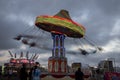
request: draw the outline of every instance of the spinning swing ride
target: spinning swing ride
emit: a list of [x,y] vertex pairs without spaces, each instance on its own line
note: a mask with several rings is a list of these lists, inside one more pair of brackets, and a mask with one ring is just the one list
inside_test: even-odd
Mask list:
[[[64,40],[67,36],[68,37],[76,39],[82,39],[89,43],[91,45],[95,47],[95,50],[91,53],[96,53],[98,51],[102,51],[102,48],[101,47],[97,47],[93,42],[88,40],[88,37],[85,36],[86,29],[80,24],[79,24],[75,22],[70,18],[69,13],[67,10],[60,10],[57,14],[53,16],[43,15],[37,17],[35,23],[36,27],[42,30],[50,33],[52,37],[53,41],[53,44],[52,55],[53,56],[49,57],[48,62],[48,71],[52,73],[66,73],[67,71],[67,59],[65,55],[66,51],[65,53]],[[35,42],[29,42],[28,39],[32,39],[37,37],[33,35],[34,36],[28,35],[19,35],[13,39],[18,40],[23,42],[21,43],[23,43],[30,46],[31,47],[36,47],[37,45],[37,43]],[[78,48],[81,54],[84,55],[90,54],[88,51],[83,48]],[[51,49],[47,48],[45,49],[49,49],[49,50]],[[81,47],[83,44],[82,42]],[[41,46],[40,48],[42,48]]]

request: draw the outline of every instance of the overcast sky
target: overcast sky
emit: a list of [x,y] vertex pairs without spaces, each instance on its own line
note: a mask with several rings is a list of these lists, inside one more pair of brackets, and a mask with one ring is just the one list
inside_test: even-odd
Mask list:
[[[77,62],[81,62],[84,64],[88,64],[92,66],[97,66],[98,62],[107,58],[115,58],[116,64],[116,65],[120,66],[120,57],[119,59],[120,53],[120,33],[119,35],[120,29],[120,0],[0,0],[0,59],[1,63],[8,60],[10,57],[8,50],[14,52],[12,53],[17,52],[18,56],[20,51],[26,52],[26,49],[30,51],[31,54],[35,53],[39,53],[40,55],[39,60],[41,64],[47,64],[47,62],[48,58],[52,55],[52,51],[48,49],[48,50],[43,49],[40,47],[30,48],[27,46],[18,41],[16,41],[12,38],[20,34],[26,34],[30,32],[32,33],[30,34],[36,34],[43,38],[36,39],[40,46],[41,45],[44,46],[48,45],[49,48],[52,48],[52,43],[51,45],[52,39],[50,33],[44,32],[35,27],[34,23],[35,21],[36,16],[43,15],[54,15],[60,11],[58,10],[64,9],[68,10],[72,20],[83,25],[86,29],[86,36],[89,36],[88,41],[89,39],[95,42],[95,45],[103,47],[104,50],[102,52],[98,52],[95,54],[91,54],[86,56],[82,55],[77,52],[77,48],[81,47],[81,45],[78,45],[74,42],[79,42],[80,40],[68,38],[65,39],[66,56],[68,59],[68,63]],[[66,53],[70,51],[74,52],[72,53],[73,54]],[[73,53],[74,53],[76,54],[74,56]]]

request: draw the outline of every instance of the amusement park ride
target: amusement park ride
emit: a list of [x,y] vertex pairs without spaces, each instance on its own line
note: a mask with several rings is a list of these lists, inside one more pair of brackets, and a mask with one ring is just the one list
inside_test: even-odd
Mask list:
[[[49,57],[48,62],[48,71],[51,73],[67,73],[67,59],[65,55],[66,54],[64,44],[64,39],[67,37],[78,39],[82,38],[85,39],[86,39],[85,36],[85,32],[86,32],[85,28],[81,25],[75,22],[71,19],[67,10],[61,10],[60,12],[53,16],[43,15],[37,17],[35,23],[36,27],[45,31],[49,32],[51,35],[53,40],[53,44],[52,55],[53,56]],[[23,43],[30,46],[31,47],[35,47],[37,45],[36,42],[30,42],[27,40],[23,38],[27,37],[23,35],[19,35],[13,39],[18,40],[23,42],[21,43]],[[85,55],[89,54],[86,50],[82,49],[79,49],[81,53],[81,54]],[[98,49],[100,52],[102,49],[102,48],[95,46],[97,50],[93,52],[93,54],[94,52],[95,54]]]
[[34,63],[34,61],[38,59],[39,55],[37,54],[32,55],[30,58],[29,53],[28,51],[25,56],[22,54],[26,54],[22,52],[21,52],[19,57],[18,58],[16,52],[13,56],[13,52],[12,54],[9,50],[9,52],[11,56],[10,62],[13,63]]
[[22,52],[21,51],[20,55],[15,54],[17,53],[13,53],[10,51],[8,51],[11,57],[8,63],[5,63],[5,66],[10,67],[19,68],[23,65],[21,64],[26,64],[27,68],[31,68],[35,63],[36,59],[37,60],[39,56],[38,54],[35,54],[31,56],[29,56],[29,52],[26,52],[26,54]]

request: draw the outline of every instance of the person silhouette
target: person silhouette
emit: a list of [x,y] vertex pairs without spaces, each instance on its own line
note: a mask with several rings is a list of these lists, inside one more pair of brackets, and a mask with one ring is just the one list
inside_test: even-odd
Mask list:
[[34,67],[32,71],[32,80],[40,80],[41,71],[39,67],[41,65],[37,62],[36,62]]
[[32,80],[32,74],[33,68],[31,68],[28,76],[29,78],[29,80]]
[[75,72],[75,80],[84,80],[84,74],[81,70],[81,68],[77,68],[79,69]]
[[27,80],[27,75],[28,77],[26,66],[27,65],[23,64],[21,69],[20,70],[20,80]]

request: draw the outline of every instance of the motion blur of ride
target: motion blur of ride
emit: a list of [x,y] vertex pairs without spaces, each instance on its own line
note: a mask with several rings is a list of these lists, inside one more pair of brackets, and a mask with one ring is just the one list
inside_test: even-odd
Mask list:
[[[77,48],[78,46],[78,51],[79,51],[78,54],[86,55],[91,54],[93,54],[104,50],[99,46],[97,46],[97,42],[92,40],[85,34],[86,32],[86,31],[85,27],[80,24],[77,23],[72,20],[70,16],[68,11],[66,10],[60,10],[58,13],[53,16],[45,15],[41,15],[36,17],[35,24],[36,26],[34,28],[37,26],[38,30],[39,29],[37,33],[37,29],[33,29],[35,30],[33,31],[29,30],[24,33],[21,33],[14,38],[14,39],[22,42],[23,44],[28,45],[31,47],[37,47],[43,49],[51,50],[51,47],[47,47],[43,44],[41,44],[39,40],[41,39],[39,38],[43,38],[43,39],[47,36],[42,36],[44,35],[48,35],[49,37],[49,33],[52,34],[54,33],[55,34],[63,35],[68,38],[69,38],[74,41],[74,45],[75,43]],[[69,54],[73,53],[73,54],[78,52],[71,51],[72,52],[68,51],[69,52],[65,51]],[[30,32],[30,34],[28,33],[27,35],[27,32]],[[42,42],[45,43],[45,41]]]
[[[36,29],[36,31],[26,31],[25,33],[22,33],[16,36],[14,39],[21,42],[26,45],[27,45],[31,48],[37,48],[42,50],[46,50],[48,51],[52,50],[52,56],[48,58],[48,72],[52,75],[60,77],[60,76],[56,75],[58,74],[62,76],[68,75],[68,72],[69,72],[68,67],[68,61],[66,55],[66,54],[70,54],[74,55],[75,54],[86,55],[98,53],[103,50],[101,47],[97,46],[97,45],[93,40],[89,39],[87,35],[86,36],[86,31],[85,27],[80,24],[77,23],[72,20],[70,16],[68,11],[66,10],[60,10],[58,13],[53,16],[45,15],[41,15],[36,17],[34,30]],[[68,45],[72,45],[74,44],[77,49],[78,50],[68,51],[65,48],[65,43],[69,42],[67,41],[65,42],[66,39],[73,41],[73,42]],[[50,39],[52,36],[53,48],[51,48],[51,44]],[[73,76],[71,75],[69,75],[69,76]],[[28,34],[26,33],[29,32]]]

